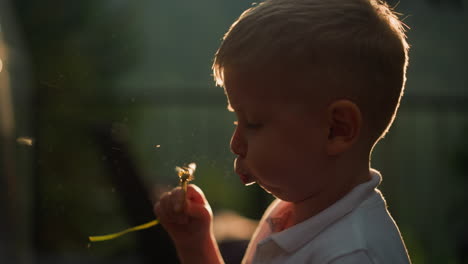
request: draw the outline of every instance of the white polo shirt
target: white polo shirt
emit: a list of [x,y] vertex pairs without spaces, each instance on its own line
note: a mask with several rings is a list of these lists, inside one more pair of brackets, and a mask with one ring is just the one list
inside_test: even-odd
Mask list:
[[332,205],[318,214],[305,221],[279,232],[273,232],[271,222],[277,221],[286,210],[289,203],[276,199],[266,211],[248,247],[242,263],[247,264],[253,263],[257,264],[264,263],[272,264],[279,263],[299,264],[303,263],[324,264],[356,264],[379,263],[397,264],[410,262],[403,240],[396,224],[387,209],[386,203],[380,191],[376,187],[381,183],[381,174],[372,168],[371,173],[372,177],[370,181],[358,185],[342,198]]

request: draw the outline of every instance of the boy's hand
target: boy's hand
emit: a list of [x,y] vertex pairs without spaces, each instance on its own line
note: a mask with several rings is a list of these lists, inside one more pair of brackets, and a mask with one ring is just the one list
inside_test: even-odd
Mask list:
[[200,244],[201,242],[212,238],[212,223],[213,215],[209,204],[200,188],[192,184],[188,184],[184,202],[184,194],[181,187],[174,188],[172,191],[164,193],[154,207],[154,211],[160,222],[168,233],[178,248]]
[[160,201],[154,206],[154,211],[159,220],[172,239],[176,247],[181,263],[212,264],[217,264],[224,263],[220,252],[212,231],[213,214],[208,202],[200,188],[192,184],[187,186],[187,191],[185,197],[181,187],[176,188],[169,192],[162,194]]

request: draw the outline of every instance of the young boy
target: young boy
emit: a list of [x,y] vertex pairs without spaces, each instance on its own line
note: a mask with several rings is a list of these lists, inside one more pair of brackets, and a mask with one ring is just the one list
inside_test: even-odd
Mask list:
[[[402,24],[386,4],[377,0],[268,0],[244,12],[228,31],[215,57],[213,69],[217,83],[225,88],[230,110],[236,113],[238,120],[231,142],[231,149],[237,155],[234,168],[244,184],[256,183],[277,198],[266,211],[247,249],[243,263],[410,263],[409,257],[396,224],[387,210],[384,198],[376,188],[382,180],[379,172],[370,168],[370,157],[373,147],[385,134],[393,121],[403,92],[408,56],[408,47]],[[189,185],[185,201],[180,187],[164,194],[155,208],[155,212],[173,240],[182,263],[223,263],[212,230],[212,211],[201,190],[196,185]]]

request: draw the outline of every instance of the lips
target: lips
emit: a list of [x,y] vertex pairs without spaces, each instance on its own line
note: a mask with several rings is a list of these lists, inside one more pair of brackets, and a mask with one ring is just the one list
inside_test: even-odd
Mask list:
[[243,169],[242,168],[244,167],[241,167],[241,162],[237,157],[234,163],[234,165],[236,174],[238,174],[242,182],[245,186],[248,186],[254,184],[256,181],[253,176],[252,176]]
[[254,184],[256,182],[254,178],[250,176],[245,174],[238,174],[242,182],[245,186],[248,186]]

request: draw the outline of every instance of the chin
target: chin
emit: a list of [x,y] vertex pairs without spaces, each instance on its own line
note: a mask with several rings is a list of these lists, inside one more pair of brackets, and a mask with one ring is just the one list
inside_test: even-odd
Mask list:
[[288,201],[290,200],[289,197],[285,193],[278,189],[269,187],[266,187],[260,184],[258,185],[268,193],[277,198],[284,201]]
[[273,196],[277,197],[278,191],[280,191],[276,189],[265,185],[258,181],[257,180],[257,184],[266,192],[273,195]]
[[289,202],[292,203],[298,203],[310,198],[310,197],[302,195],[300,196],[296,193],[287,193],[280,191],[271,191],[270,193],[275,197],[283,201]]

